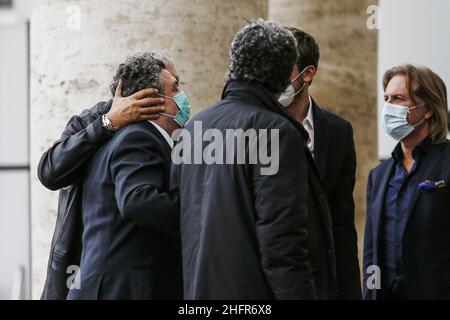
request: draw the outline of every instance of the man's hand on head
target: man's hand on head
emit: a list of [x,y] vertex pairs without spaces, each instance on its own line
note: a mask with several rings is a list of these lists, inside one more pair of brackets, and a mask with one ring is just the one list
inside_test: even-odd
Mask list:
[[158,90],[153,88],[149,88],[141,90],[127,97],[122,97],[123,84],[123,80],[120,80],[115,92],[112,105],[110,110],[106,115],[116,130],[128,124],[146,120],[154,120],[159,118],[161,112],[164,112],[165,108],[163,105],[164,98],[159,97],[155,97]]

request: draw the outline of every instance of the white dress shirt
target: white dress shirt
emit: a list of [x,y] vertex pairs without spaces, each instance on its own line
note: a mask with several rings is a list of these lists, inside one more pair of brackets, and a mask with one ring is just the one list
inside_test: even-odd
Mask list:
[[314,124],[313,115],[312,100],[310,96],[309,97],[309,107],[308,112],[306,117],[303,121],[302,123],[304,127],[307,131],[309,135],[310,140],[308,142],[308,146],[312,154],[314,154]]
[[148,121],[152,123],[151,124],[155,126],[165,139],[171,148],[173,148],[174,143],[171,137],[164,129],[154,122],[152,121]]

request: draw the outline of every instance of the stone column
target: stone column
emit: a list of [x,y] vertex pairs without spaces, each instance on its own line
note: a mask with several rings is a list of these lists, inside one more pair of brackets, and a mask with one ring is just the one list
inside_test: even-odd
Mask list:
[[136,52],[155,51],[166,53],[174,61],[181,80],[181,87],[188,92],[195,112],[219,100],[224,83],[224,77],[228,63],[228,52],[233,35],[250,19],[267,17],[267,2],[256,0],[241,1],[237,0],[222,1],[218,0],[159,0],[149,1],[127,0],[118,1],[112,0],[35,0],[33,4],[31,27],[31,132],[32,196],[32,261],[33,297],[38,299],[43,285],[51,237],[56,217],[57,193],[46,190],[36,178],[36,168],[41,155],[60,135],[71,115],[76,114],[100,101],[110,98],[109,85],[116,67],[127,56]]
[[358,165],[355,193],[356,210],[355,214],[359,240],[359,249],[362,253],[365,216],[365,194],[367,177],[369,172],[377,163],[377,107],[376,103],[377,85],[377,31],[368,29],[366,20],[371,16],[367,12],[368,5],[377,5],[377,0],[347,0],[341,1],[327,0],[323,1],[311,0],[269,0],[269,19],[290,26],[295,26],[313,35],[320,46],[321,56],[319,63],[318,73],[311,87],[311,94],[321,106],[335,112],[351,122],[353,126]]

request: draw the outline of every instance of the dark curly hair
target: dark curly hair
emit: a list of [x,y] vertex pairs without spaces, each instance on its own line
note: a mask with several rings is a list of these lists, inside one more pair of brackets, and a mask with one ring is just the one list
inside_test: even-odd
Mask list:
[[297,58],[296,41],[291,32],[274,22],[259,19],[251,21],[241,30],[237,33],[231,44],[229,69],[226,77],[226,81],[239,80],[251,83],[259,83],[272,93],[276,95],[282,93],[289,83],[289,77]]
[[120,64],[117,69],[114,78],[110,85],[112,95],[114,96],[117,87],[120,79],[124,81],[122,96],[126,97],[146,88],[155,88],[161,91],[162,87],[159,77],[160,73],[167,65],[172,64],[166,57],[161,54],[153,52],[147,52],[143,53],[139,53],[127,58],[125,62]]

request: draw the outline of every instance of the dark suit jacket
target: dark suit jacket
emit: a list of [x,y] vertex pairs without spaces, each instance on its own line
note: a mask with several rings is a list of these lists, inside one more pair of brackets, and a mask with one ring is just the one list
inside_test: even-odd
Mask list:
[[[417,185],[426,180],[438,181],[445,180],[447,185],[445,188],[426,191],[420,191],[417,187],[412,196],[407,215],[407,221],[403,233],[401,244],[407,299],[450,299],[450,185],[450,144],[448,141],[442,144],[429,144],[428,152],[418,168],[412,182]],[[379,290],[368,289],[366,282],[370,274],[366,272],[368,267],[372,265],[380,265],[380,232],[382,225],[382,221],[384,202],[389,179],[395,167],[393,158],[388,158],[371,171],[368,181],[367,190],[367,208],[364,247],[364,299],[380,299]]]
[[67,299],[178,299],[182,297],[181,252],[179,233],[179,210],[168,194],[170,174],[170,147],[155,126],[146,121],[135,124],[129,125],[118,131],[110,141],[103,145],[92,159],[83,186],[82,212],[84,229],[83,236],[83,247],[81,259],[79,289],[70,289]]
[[312,100],[314,126],[314,157],[328,200],[333,223],[333,227],[339,299],[361,299],[361,285],[357,243],[357,234],[354,221],[354,212],[355,208],[353,194],[355,182],[356,158],[352,127],[349,122],[333,113],[321,108]]
[[[223,132],[227,129],[279,129],[279,171],[274,175],[261,175],[261,163],[236,165],[226,164],[188,164],[173,165],[173,187],[178,187],[180,192],[184,287],[184,298],[189,299],[295,299],[335,298],[335,267],[331,220],[326,199],[314,162],[305,142],[307,134],[302,126],[290,117],[273,96],[261,86],[240,81],[230,81],[225,88],[222,99],[215,105],[199,113],[187,124],[186,129],[192,134],[196,121],[201,121],[203,129],[214,128]],[[189,151],[194,146],[187,145]]]

